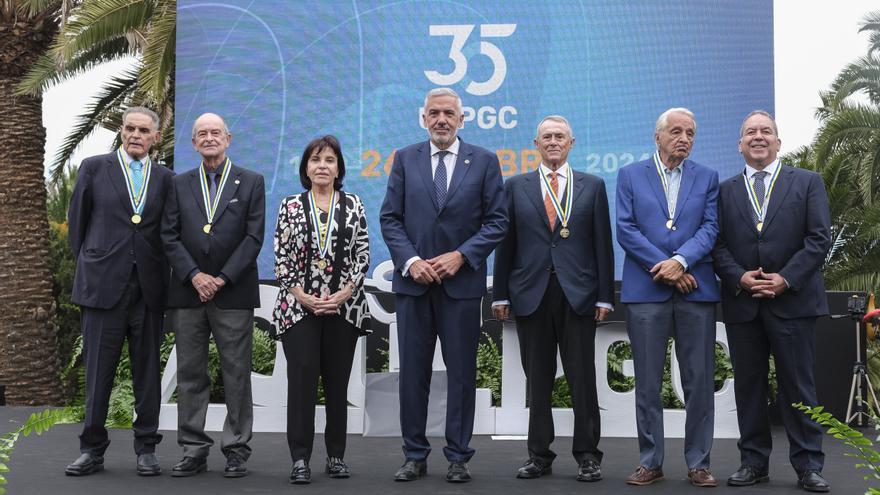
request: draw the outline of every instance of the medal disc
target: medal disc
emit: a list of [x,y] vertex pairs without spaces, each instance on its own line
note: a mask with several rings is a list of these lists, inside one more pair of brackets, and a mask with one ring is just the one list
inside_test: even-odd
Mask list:
[[208,234],[209,233],[210,233],[211,228],[211,224],[205,224],[203,228],[204,233]]
[[318,259],[317,265],[320,270],[322,270],[326,269],[327,265],[327,263],[324,259],[320,259],[319,261]]
[[670,219],[666,222],[666,228],[671,230],[673,226],[673,221],[674,220]]
[[134,214],[131,218],[132,223],[137,224],[141,223],[142,219],[142,217],[138,214]]
[[761,232],[763,227],[763,221],[759,221],[761,222],[757,222],[756,227],[759,232]]
[[560,236],[563,238],[568,238],[570,235],[570,231],[567,227],[563,227],[560,232]]

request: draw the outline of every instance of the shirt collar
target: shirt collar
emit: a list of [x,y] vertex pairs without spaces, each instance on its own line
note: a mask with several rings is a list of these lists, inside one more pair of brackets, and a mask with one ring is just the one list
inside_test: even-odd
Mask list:
[[[566,162],[557,168],[556,173],[563,178],[567,178],[569,175],[569,166],[568,162]],[[553,171],[549,167],[542,163],[541,162],[540,168],[542,174],[546,177],[549,173]]]
[[[772,176],[777,168],[779,167],[779,158],[777,158],[762,170],[765,172],[767,172],[768,176]],[[745,169],[746,175],[748,179],[752,179],[755,173],[757,173],[759,170],[747,164],[746,163]]]
[[454,156],[458,156],[460,145],[460,140],[456,136],[455,140],[446,150],[442,150],[435,145],[432,141],[429,141],[431,153],[432,157],[441,151],[446,151]]
[[[131,162],[135,159],[127,153],[121,145],[118,151],[120,151],[125,162],[126,166],[130,167]],[[145,156],[139,160],[145,166],[148,162],[147,156]]]
[[659,151],[655,151],[655,157],[660,164],[663,171],[667,173],[671,173],[677,170],[683,173],[684,164],[687,158],[683,160],[677,165],[671,169],[669,169],[659,156]]

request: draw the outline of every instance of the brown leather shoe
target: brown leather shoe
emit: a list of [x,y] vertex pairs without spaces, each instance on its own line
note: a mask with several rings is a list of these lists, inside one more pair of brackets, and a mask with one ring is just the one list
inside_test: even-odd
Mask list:
[[627,484],[640,486],[649,485],[655,482],[663,480],[664,476],[661,469],[649,469],[643,466],[638,466],[636,470],[627,478],[626,482]]
[[694,486],[703,487],[716,487],[718,483],[716,478],[712,474],[708,468],[701,468],[697,469],[688,469],[688,477]]

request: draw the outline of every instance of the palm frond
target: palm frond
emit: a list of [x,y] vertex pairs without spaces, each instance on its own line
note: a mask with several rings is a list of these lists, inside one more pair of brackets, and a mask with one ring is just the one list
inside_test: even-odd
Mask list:
[[132,54],[130,47],[124,39],[119,38],[110,40],[103,44],[96,45],[76,56],[60,68],[51,57],[45,54],[39,57],[31,69],[20,82],[16,88],[15,93],[20,96],[26,94],[36,96],[54,86],[70,79],[86,73],[102,63],[117,59],[123,56]]
[[825,121],[814,142],[816,160],[821,167],[831,154],[841,147],[849,143],[860,142],[869,142],[880,130],[880,109],[866,106],[860,104],[854,105],[846,103],[842,103],[840,108]]
[[825,93],[827,99],[823,97],[823,107],[833,110],[838,108],[847,98],[860,93],[866,94],[872,103],[876,104],[880,103],[880,55],[870,54],[860,58],[844,67],[832,83],[831,90]]
[[3,2],[3,11],[5,15],[14,8],[18,14],[28,19],[32,19],[38,16],[53,13],[61,9],[63,3],[59,0],[18,0],[20,1]]
[[73,11],[69,21],[58,35],[50,51],[51,56],[62,65],[76,56],[96,45],[108,42],[109,40],[123,38],[137,51],[142,44],[143,35],[140,31],[148,23],[153,11],[154,1],[136,0],[102,0],[98,2],[83,2]]
[[168,89],[170,80],[170,74],[174,69],[176,37],[176,0],[160,0],[157,4],[147,37],[143,55],[143,66],[139,86],[139,92],[150,94],[155,101],[163,100]]

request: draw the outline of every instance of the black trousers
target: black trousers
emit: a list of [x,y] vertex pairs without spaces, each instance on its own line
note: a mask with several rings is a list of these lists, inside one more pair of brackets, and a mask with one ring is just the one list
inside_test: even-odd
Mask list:
[[778,390],[777,401],[789,443],[789,456],[791,464],[799,474],[808,469],[822,471],[825,456],[822,451],[823,429],[805,414],[790,405],[799,402],[813,406],[817,405],[814,377],[815,337],[815,318],[789,319],[778,318],[763,302],[756,318],[750,322],[726,325],[735,377],[734,385],[740,436],[738,444],[741,454],[741,464],[764,470],[768,467],[772,440],[767,400],[769,395],[768,374],[770,353],[774,356]]
[[601,434],[594,359],[596,327],[594,311],[579,316],[568,302],[555,274],[550,277],[547,289],[536,311],[528,316],[516,317],[518,339],[523,367],[526,375],[529,401],[529,425],[527,445],[530,457],[536,458],[547,464],[551,464],[557,455],[549,448],[555,437],[552,413],[551,398],[557,367],[557,345],[560,354],[566,379],[570,387],[574,414],[574,425],[572,453],[578,463],[588,459],[601,462],[603,453],[597,447]]
[[282,334],[281,339],[287,363],[288,388],[287,437],[292,461],[303,459],[309,462],[313,449],[315,408],[317,400],[318,376],[323,380],[326,414],[325,441],[327,456],[343,458],[346,444],[347,422],[347,389],[354,353],[359,335],[357,330],[340,315],[315,316],[310,314]]
[[102,456],[110,443],[105,425],[111,391],[124,340],[128,338],[135,404],[136,419],[133,424],[134,438],[134,449],[136,454],[152,453],[163,437],[158,432],[160,401],[160,376],[159,353],[163,319],[163,313],[151,311],[144,303],[136,271],[133,270],[120,301],[109,310],[82,307],[83,358],[86,368],[86,390],[84,427],[80,437],[80,452]]

